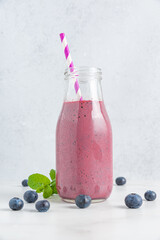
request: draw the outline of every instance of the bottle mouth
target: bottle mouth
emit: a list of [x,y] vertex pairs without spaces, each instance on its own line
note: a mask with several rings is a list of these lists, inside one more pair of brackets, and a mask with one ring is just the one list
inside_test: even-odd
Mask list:
[[71,78],[78,78],[80,82],[81,81],[87,81],[95,79],[100,80],[102,80],[102,72],[100,68],[84,66],[80,66],[82,67],[76,67],[66,68],[64,73],[65,77],[65,80],[67,80]]

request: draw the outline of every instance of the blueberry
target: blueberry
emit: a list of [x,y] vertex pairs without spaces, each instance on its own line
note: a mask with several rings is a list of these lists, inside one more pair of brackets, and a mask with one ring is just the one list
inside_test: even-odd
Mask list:
[[22,186],[26,187],[27,185],[28,187],[28,179],[24,179],[22,182]]
[[43,200],[36,202],[35,206],[36,208],[39,212],[44,212],[48,211],[50,207],[50,203],[46,200]]
[[126,178],[122,177],[117,177],[115,181],[117,185],[124,185],[126,182]]
[[23,198],[24,196],[24,200],[29,203],[33,203],[38,199],[38,195],[35,191],[29,190],[25,192]]
[[142,199],[140,195],[134,193],[130,193],[132,194],[127,195],[125,199],[125,203],[128,208],[133,208],[134,209],[139,208],[142,204]]
[[23,200],[22,200],[19,198],[16,197],[12,198],[9,202],[9,207],[13,210],[21,210],[23,208],[24,204]]
[[149,190],[145,192],[144,196],[147,201],[154,201],[156,198],[156,193],[153,191]]
[[84,208],[88,207],[91,203],[91,197],[86,195],[78,195],[75,200],[76,205],[80,208]]

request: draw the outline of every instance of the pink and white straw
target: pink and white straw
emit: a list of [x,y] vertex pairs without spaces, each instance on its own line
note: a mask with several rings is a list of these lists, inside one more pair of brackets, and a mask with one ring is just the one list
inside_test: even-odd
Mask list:
[[[70,72],[73,72],[74,70],[74,66],[70,53],[66,38],[64,33],[61,33],[60,36],[61,41],[64,51],[65,56],[67,61],[67,64],[70,70]],[[77,78],[73,78],[74,80],[74,87],[79,100],[81,101],[82,99],[81,91],[79,85],[78,80]]]

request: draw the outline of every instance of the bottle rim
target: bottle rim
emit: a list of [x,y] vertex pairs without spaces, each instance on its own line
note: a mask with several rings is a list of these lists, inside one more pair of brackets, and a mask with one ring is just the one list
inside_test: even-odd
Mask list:
[[69,80],[71,78],[75,78],[75,77],[79,79],[81,81],[86,81],[95,79],[102,80],[102,73],[101,68],[95,67],[83,66],[79,66],[81,67],[70,67],[69,69],[69,67],[65,69],[64,76],[65,76],[65,80]]

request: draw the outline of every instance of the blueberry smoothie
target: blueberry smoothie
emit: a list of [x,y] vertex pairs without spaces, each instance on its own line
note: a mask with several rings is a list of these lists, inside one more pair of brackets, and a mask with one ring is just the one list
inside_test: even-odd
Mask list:
[[109,197],[112,189],[112,135],[111,126],[103,101],[94,101],[89,100],[83,101],[64,102],[62,110],[57,124],[56,137],[56,164],[57,176],[56,174],[57,188],[60,196],[64,199],[75,199],[80,194],[84,194],[88,195],[93,199],[105,199]]

